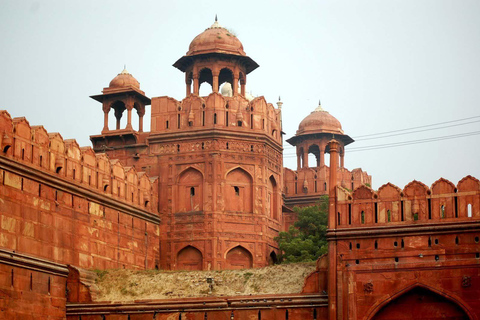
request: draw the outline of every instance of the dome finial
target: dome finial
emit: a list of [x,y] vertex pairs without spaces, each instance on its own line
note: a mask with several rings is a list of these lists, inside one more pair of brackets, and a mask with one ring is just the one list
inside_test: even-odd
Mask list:
[[129,73],[126,69],[126,64],[124,64],[124,68],[120,74],[129,74]]
[[217,13],[215,16],[215,20],[211,27],[209,28],[222,28],[222,27],[218,22]]
[[319,98],[319,102],[318,107],[313,111],[317,112],[321,112],[326,111],[322,108],[320,99]]
[[280,95],[277,103],[278,109],[280,109],[281,111],[283,103],[281,100]]

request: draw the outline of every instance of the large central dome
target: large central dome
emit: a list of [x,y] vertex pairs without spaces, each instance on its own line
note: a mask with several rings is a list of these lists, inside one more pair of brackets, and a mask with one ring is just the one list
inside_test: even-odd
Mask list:
[[186,55],[188,56],[211,53],[224,53],[228,54],[246,56],[246,54],[243,49],[243,46],[239,39],[230,31],[219,25],[217,20],[213,25],[197,36],[193,40],[190,44],[189,50]]

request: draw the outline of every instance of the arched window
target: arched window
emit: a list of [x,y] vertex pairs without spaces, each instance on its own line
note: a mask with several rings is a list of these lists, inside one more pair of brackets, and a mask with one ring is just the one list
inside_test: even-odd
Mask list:
[[468,204],[467,207],[467,217],[471,218],[472,216],[472,204]]

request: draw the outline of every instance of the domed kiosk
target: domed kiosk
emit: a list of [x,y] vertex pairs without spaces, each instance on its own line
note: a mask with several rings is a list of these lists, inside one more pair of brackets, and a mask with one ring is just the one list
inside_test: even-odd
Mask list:
[[327,144],[334,137],[340,144],[339,155],[340,153],[340,167],[344,168],[344,147],[354,141],[352,138],[345,134],[339,121],[328,112],[324,110],[319,102],[318,107],[306,117],[301,122],[295,136],[286,141],[296,147],[297,159],[297,170],[309,167],[308,160],[308,154],[311,153],[315,155],[316,159],[316,163],[315,167],[320,167],[325,165],[324,160],[324,154],[329,152]]
[[[104,126],[100,135],[93,135],[90,137],[95,151],[101,151],[108,147],[114,147],[126,144],[138,144],[139,140],[138,134],[143,132],[143,120],[145,113],[145,107],[151,104],[151,101],[140,88],[140,83],[125,68],[109,82],[109,86],[104,88],[102,94],[90,96],[91,98],[101,103],[104,114]],[[138,131],[134,130],[132,124],[132,111],[135,109],[138,115]],[[114,129],[109,128],[109,112],[113,109],[116,122]],[[127,122],[125,127],[121,129],[121,120],[125,110],[127,111]]]
[[240,95],[245,96],[246,75],[260,66],[244,52],[242,44],[235,34],[220,25],[215,17],[215,22],[203,32],[195,37],[190,44],[188,52],[172,65],[185,73],[186,91],[187,96],[192,93],[191,86],[193,81],[193,94],[198,95],[201,84],[205,82],[209,83],[212,87],[212,92],[219,92],[219,86],[226,82],[231,84],[233,91],[233,95],[237,95],[239,82],[240,82]]

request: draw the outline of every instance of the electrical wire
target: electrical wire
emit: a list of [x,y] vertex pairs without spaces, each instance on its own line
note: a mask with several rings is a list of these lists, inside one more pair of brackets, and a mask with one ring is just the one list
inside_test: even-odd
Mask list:
[[[357,141],[371,140],[414,133],[429,131],[453,127],[475,123],[480,122],[480,120],[471,121],[464,123],[449,125],[436,128],[429,128],[445,124],[458,122],[480,118],[479,116],[472,117],[448,121],[433,124],[414,127],[403,129],[395,130],[379,133],[364,135],[356,137]],[[480,131],[474,131],[465,133],[452,135],[421,139],[390,143],[360,147],[347,148],[348,152],[353,152],[366,151],[387,148],[397,147],[445,140],[461,138],[480,134]],[[284,158],[289,158],[296,157],[296,153],[292,154],[286,153],[288,154],[284,154]],[[428,128],[430,129],[427,129],[411,131],[412,129]],[[357,139],[360,137],[372,137],[371,138]],[[287,147],[296,148],[293,146],[285,146]],[[378,137],[373,137],[372,136],[379,135]],[[405,131],[409,131],[411,132],[403,132]]]
[[475,116],[467,118],[466,118],[437,123],[428,125],[425,125],[414,127],[389,131],[364,135],[354,137],[355,139],[372,136],[399,132],[406,131],[423,128],[437,126],[439,125],[451,123],[458,122],[480,118],[480,116]]
[[377,137],[355,139],[355,141],[363,141],[368,140],[379,139],[389,137],[402,135],[416,133],[434,130],[436,130],[453,127],[475,123],[480,122],[480,120],[476,120],[476,121],[467,122],[465,123],[457,124],[446,126],[436,128],[432,128],[420,130],[410,131],[411,132],[400,133],[385,135]]

